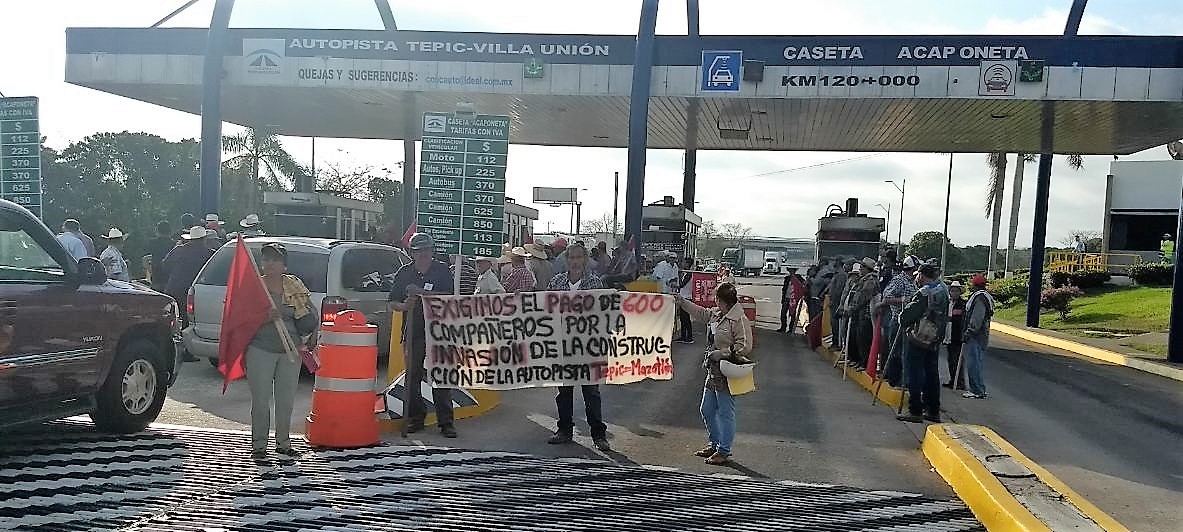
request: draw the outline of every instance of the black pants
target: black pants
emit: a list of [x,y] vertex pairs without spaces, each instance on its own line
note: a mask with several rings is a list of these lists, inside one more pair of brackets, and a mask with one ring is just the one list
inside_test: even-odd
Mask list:
[[[582,385],[581,389],[585,406],[585,413],[593,438],[606,438],[607,430],[606,424],[602,421],[601,397],[598,385]],[[572,434],[574,429],[573,408],[574,387],[566,386],[559,388],[556,398],[556,403],[558,411],[558,427],[560,433]]]
[[906,366],[908,373],[907,386],[909,397],[909,413],[915,415],[926,414],[932,416],[940,416],[940,399],[939,358],[938,349],[925,349],[905,340],[904,353],[908,360]]
[[963,344],[962,342],[951,342],[944,347],[946,347],[948,372],[950,376],[950,382],[953,382],[954,376],[956,376],[956,382],[954,386],[955,389],[965,389],[965,368],[962,368],[962,375],[957,374],[959,360]]
[[681,339],[685,341],[693,341],[694,336],[693,331],[693,326],[690,314],[681,308],[677,308],[677,312],[680,323],[680,327]]
[[866,365],[873,338],[873,324],[868,317],[861,314],[851,318],[848,326],[851,327],[850,344],[848,351],[848,356],[850,360],[861,366]]
[[[408,392],[408,419],[410,423],[422,424],[426,415],[426,408],[423,402],[421,381],[423,381],[425,373],[424,367],[426,350],[422,332],[416,330],[416,336],[412,341],[412,360],[407,370],[405,382]],[[432,388],[432,400],[434,409],[437,416],[437,423],[440,427],[451,426],[454,421],[451,388]]]

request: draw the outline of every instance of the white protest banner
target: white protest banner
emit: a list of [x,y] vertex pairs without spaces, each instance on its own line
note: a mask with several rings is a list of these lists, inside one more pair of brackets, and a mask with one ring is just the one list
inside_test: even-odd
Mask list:
[[502,390],[536,387],[596,384],[626,384],[646,379],[667,380],[672,378],[671,342],[674,307],[673,297],[661,294],[604,290],[537,292],[459,296],[423,296],[426,337],[426,372],[429,380],[435,387]]

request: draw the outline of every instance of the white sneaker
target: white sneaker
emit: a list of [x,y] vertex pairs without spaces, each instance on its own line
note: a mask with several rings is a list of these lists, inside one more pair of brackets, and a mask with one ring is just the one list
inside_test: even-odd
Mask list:
[[985,398],[986,397],[983,393],[983,395],[979,395],[968,391],[962,394],[962,398],[973,399]]

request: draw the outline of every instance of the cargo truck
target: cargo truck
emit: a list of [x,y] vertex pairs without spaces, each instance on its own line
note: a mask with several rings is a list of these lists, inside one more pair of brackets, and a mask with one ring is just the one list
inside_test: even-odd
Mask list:
[[738,248],[728,248],[723,251],[721,262],[726,265],[737,276],[759,276],[764,265],[764,251],[759,249],[742,246]]

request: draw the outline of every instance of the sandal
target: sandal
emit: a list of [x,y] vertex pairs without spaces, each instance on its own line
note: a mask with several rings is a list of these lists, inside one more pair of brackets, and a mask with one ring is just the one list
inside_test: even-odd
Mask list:
[[717,451],[715,452],[703,462],[709,465],[723,465],[727,464],[730,460],[729,455],[723,454]]

